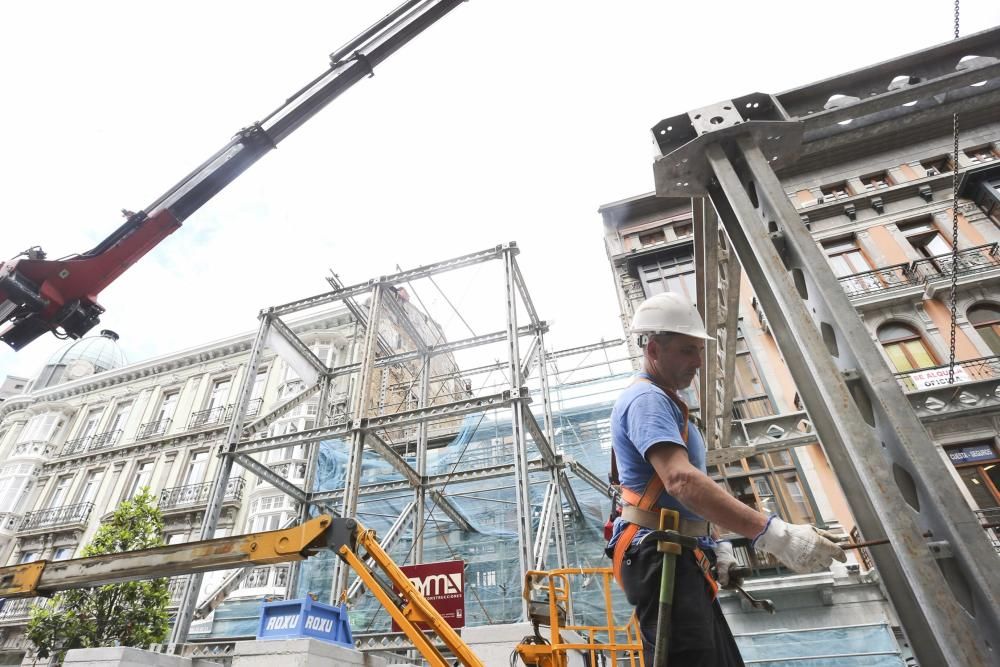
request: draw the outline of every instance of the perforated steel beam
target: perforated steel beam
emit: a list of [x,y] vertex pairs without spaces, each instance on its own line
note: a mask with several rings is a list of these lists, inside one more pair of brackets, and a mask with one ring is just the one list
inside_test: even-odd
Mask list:
[[[929,438],[882,359],[808,230],[803,226],[757,143],[758,137],[731,134],[705,143],[703,153],[713,177],[706,185],[767,318],[792,375],[866,540],[888,538],[890,544],[872,551],[881,576],[915,652],[922,664],[988,665],[994,660],[982,638],[1000,636],[995,553],[978,526],[969,520],[970,512]],[[952,555],[937,559],[922,534],[929,529],[937,540],[947,540]],[[849,389],[842,373],[851,371],[859,378]]]

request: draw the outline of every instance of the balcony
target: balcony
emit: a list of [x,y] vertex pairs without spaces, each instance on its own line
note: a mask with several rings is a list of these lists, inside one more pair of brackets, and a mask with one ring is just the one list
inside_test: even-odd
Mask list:
[[[158,506],[161,511],[185,510],[194,507],[207,505],[213,482],[167,488],[161,492]],[[244,477],[233,477],[228,480],[223,501],[227,503],[240,503],[245,485]]]
[[84,527],[90,514],[94,507],[93,503],[88,502],[25,513],[18,528],[18,533],[25,533],[43,531],[49,531],[57,528]]
[[16,530],[22,519],[21,515],[10,512],[0,513],[0,531],[7,532],[12,532]]
[[28,457],[32,456],[39,457],[47,457],[52,454],[53,446],[47,440],[31,440],[30,441],[20,442],[16,444],[11,452],[10,457]]
[[[1000,269],[1000,243],[992,243],[962,250],[957,255],[957,273],[960,278],[978,274],[993,269]],[[908,270],[914,277],[927,287],[931,287],[931,283],[950,280],[953,264],[953,258],[951,252],[916,261],[911,264]]]
[[64,444],[61,456],[66,456],[104,449],[116,445],[121,440],[122,432],[121,428],[101,433],[83,437],[68,441]]
[[29,618],[31,609],[36,605],[45,602],[44,598],[34,597],[36,598],[28,598],[8,599],[3,602],[2,609],[0,609],[0,625],[10,625],[23,624]]
[[122,429],[117,429],[109,431],[91,436],[91,440],[87,451],[94,451],[114,446],[120,441],[122,434]]
[[184,591],[185,587],[190,575],[181,575],[170,578],[168,585],[169,601],[168,606],[175,608],[180,604]]
[[262,398],[257,398],[250,401],[247,406],[246,412],[246,416],[250,417],[255,416],[260,412],[262,406],[263,400]]
[[[945,387],[949,386],[949,366],[946,364],[938,366],[894,374],[906,393],[916,392]],[[956,361],[954,371],[954,385],[1000,379],[1000,356],[993,356],[963,361]]]
[[188,424],[188,429],[199,428],[204,426],[223,423],[229,419],[230,413],[233,406],[231,405],[219,406],[191,413]]
[[1000,556],[1000,507],[992,507],[994,508],[980,509],[974,511],[981,524],[987,532],[988,538]]
[[[950,284],[953,261],[951,252],[907,263],[903,263],[843,276],[838,279],[843,289],[852,300],[881,300],[890,296],[906,293],[908,288],[918,292],[926,290],[930,297],[942,285]],[[993,243],[960,250],[958,254],[957,268],[959,280],[993,270],[1000,270],[1000,244]]]
[[172,418],[165,418],[157,421],[140,424],[136,436],[136,440],[140,440],[162,436],[166,434],[172,422]]

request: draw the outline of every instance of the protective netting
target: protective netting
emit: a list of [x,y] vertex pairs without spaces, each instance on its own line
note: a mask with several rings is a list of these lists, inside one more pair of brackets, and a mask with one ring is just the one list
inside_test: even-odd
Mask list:
[[900,667],[906,664],[900,655],[892,630],[885,624],[871,624],[836,628],[778,631],[749,635],[738,635],[736,639],[746,664],[762,667]]

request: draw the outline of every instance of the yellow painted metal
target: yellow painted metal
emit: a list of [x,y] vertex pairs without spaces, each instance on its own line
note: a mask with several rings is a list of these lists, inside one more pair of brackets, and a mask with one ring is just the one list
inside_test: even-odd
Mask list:
[[0,569],[0,598],[33,597],[39,581],[48,561],[36,561],[30,563],[18,565]]
[[[680,516],[677,511],[661,508],[659,520],[659,530],[664,531],[670,530],[675,531],[679,530]],[[661,540],[657,542],[657,552],[673,555],[681,555],[682,551],[682,546],[678,543]]]
[[46,596],[62,590],[96,587],[107,584],[235,568],[247,565],[261,565],[303,560],[325,545],[324,537],[333,519],[324,514],[298,526],[280,530],[163,546],[148,549],[58,561],[37,561],[33,563],[0,568],[0,597],[8,598]]
[[[585,664],[598,664],[598,653],[608,653],[608,664],[615,665],[627,664],[631,667],[644,667],[641,638],[637,621],[633,614],[623,625],[615,622],[612,599],[613,573],[611,568],[563,568],[549,571],[530,571],[526,574],[523,595],[530,606],[547,605],[549,628],[548,644],[522,642],[515,648],[525,664],[541,667],[560,667],[567,664],[569,651],[586,652]],[[572,582],[579,580],[581,588],[584,578],[601,582],[604,600],[605,616],[603,625],[571,622],[563,620],[571,606]],[[583,641],[566,641],[568,632],[578,634]]]
[[432,606],[378,543],[375,532],[365,528],[357,522],[355,532],[356,547],[364,550],[395,587],[397,592],[390,593],[347,545],[341,546],[338,553],[352,568],[407,635],[432,667],[448,667],[448,663],[416,623],[423,623],[436,634],[463,666],[470,667],[483,667],[483,664],[456,632]]

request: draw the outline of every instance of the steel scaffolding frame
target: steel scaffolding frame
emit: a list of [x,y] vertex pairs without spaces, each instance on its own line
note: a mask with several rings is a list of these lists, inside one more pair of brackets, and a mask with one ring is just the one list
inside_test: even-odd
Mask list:
[[[227,480],[236,463],[299,502],[301,519],[311,506],[343,516],[355,516],[360,495],[407,489],[414,493],[413,499],[383,538],[384,547],[392,544],[412,521],[414,563],[423,559],[423,527],[431,503],[461,526],[469,526],[441,490],[449,483],[509,476],[514,478],[517,502],[517,530],[521,579],[528,570],[545,567],[551,542],[560,568],[566,564],[566,546],[562,510],[564,503],[579,510],[565,473],[566,464],[552,446],[553,431],[544,336],[549,326],[538,316],[516,258],[519,250],[515,242],[347,286],[330,277],[331,291],[262,310],[230,424],[218,452],[220,459],[198,539],[210,539],[217,528]],[[505,329],[454,341],[428,340],[399,301],[395,289],[412,281],[487,262],[501,262],[503,270],[502,296],[506,325]],[[429,475],[426,467],[431,423],[499,409],[510,410],[514,458],[510,464],[465,469],[446,475]],[[429,392],[432,384],[463,377],[462,369],[432,377],[432,358],[462,350],[501,342],[506,344],[506,360],[498,363],[506,372],[506,385],[497,391],[436,403]],[[328,368],[282,317],[342,302],[356,320],[358,349],[350,363]],[[308,387],[303,392],[250,421],[246,415],[257,370],[268,347],[292,365]],[[419,386],[414,409],[371,411],[375,371],[388,367],[405,368]],[[340,437],[350,440],[345,486],[331,491],[313,491],[309,486],[315,474],[320,441]],[[308,453],[306,488],[300,488],[251,456],[290,445],[302,445]],[[319,405],[315,428],[285,435],[257,438],[272,422],[318,395]],[[169,642],[176,646],[186,641],[201,585],[201,574],[187,580]],[[404,478],[399,481],[361,485],[362,455],[367,450],[377,453]],[[344,423],[331,424],[330,396],[335,379],[348,378],[352,387],[348,403],[349,417]],[[537,536],[533,534],[530,486],[532,473],[547,472]],[[388,316],[415,349],[394,353],[383,337],[379,324]],[[333,597],[354,596],[360,587],[348,583],[349,570],[340,562],[335,563]],[[530,394],[524,383],[534,371],[542,388],[542,422],[529,410]],[[415,428],[416,436],[391,443],[381,434],[406,427]],[[400,454],[400,445],[416,445],[415,467]],[[297,568],[292,568],[288,589],[296,588]],[[417,362],[417,377],[403,364]],[[527,314],[528,323],[519,323],[519,310]],[[357,299],[369,296],[367,308],[358,304]],[[522,348],[522,338],[529,338],[528,348]],[[493,366],[470,369],[473,374]]]
[[[879,572],[919,663],[925,665],[1000,665],[1000,655],[992,644],[1000,634],[1000,579],[996,575],[996,554],[914,411],[776,175],[808,171],[828,160],[847,160],[931,136],[948,136],[954,112],[962,115],[964,128],[995,121],[1000,95],[1000,28],[996,28],[778,95],[754,93],[662,120],[652,130],[661,152],[654,165],[657,195],[695,197],[695,229],[701,228],[700,243],[712,236],[710,200],[753,288],[806,407],[810,429],[815,428],[843,488],[865,539],[888,538],[890,544],[871,550]],[[713,278],[702,275],[700,291],[712,288]],[[715,393],[708,387],[704,394],[711,410]],[[962,56],[979,56],[961,63]]]

